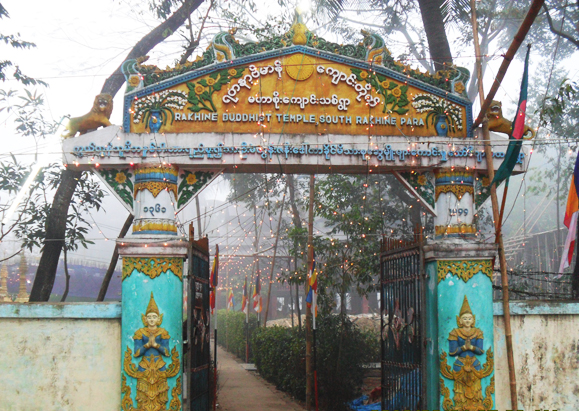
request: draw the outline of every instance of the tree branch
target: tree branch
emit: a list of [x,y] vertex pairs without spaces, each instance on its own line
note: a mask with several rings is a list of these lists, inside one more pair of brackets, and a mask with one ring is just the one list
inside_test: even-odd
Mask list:
[[[178,9],[166,20],[146,35],[138,42],[135,45],[127,55],[124,60],[133,59],[144,56],[157,45],[174,33],[201,4],[204,0],[185,0],[180,8]],[[121,64],[115,71],[105,82],[100,93],[107,93],[113,96],[120,90],[125,81],[124,77],[121,70]]]
[[[118,245],[115,245],[114,251],[108,268],[103,279],[99,293],[96,300],[98,302],[104,301],[110,282],[118,261],[119,256],[118,249]],[[119,239],[125,237],[133,221],[134,217],[132,214],[129,214],[119,234]]]
[[545,11],[545,15],[547,19],[549,26],[551,32],[571,42],[578,48],[579,48],[579,40],[578,40],[574,38],[570,35],[566,33],[561,30],[557,30],[554,26],[553,22],[548,9],[546,5],[544,4],[543,3],[543,8]]
[[193,37],[192,24],[190,16],[188,17],[190,34],[189,45],[186,47],[185,52],[181,57],[179,64],[183,65],[187,62],[188,58],[192,55],[193,52],[199,45],[201,37],[205,24],[210,12],[214,5],[214,0],[210,0],[210,4],[205,15],[202,20],[198,35],[194,41]]

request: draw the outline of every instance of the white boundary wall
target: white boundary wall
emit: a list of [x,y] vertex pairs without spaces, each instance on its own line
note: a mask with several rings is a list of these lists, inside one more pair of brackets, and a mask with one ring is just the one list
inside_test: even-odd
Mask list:
[[120,303],[68,304],[0,304],[0,410],[7,411],[115,411],[120,409]]
[[[519,410],[548,410],[569,411],[579,409],[579,302],[527,301],[529,302],[511,302],[511,324]],[[508,365],[507,360],[502,303],[494,302],[495,346],[495,410],[511,410]]]
[[[62,304],[32,303],[28,304],[0,304],[0,411],[118,411],[120,407],[120,331],[121,303],[68,303]],[[579,404],[579,302],[511,302],[512,326],[519,405],[520,410],[578,410]],[[495,303],[495,410],[511,410],[502,303]]]

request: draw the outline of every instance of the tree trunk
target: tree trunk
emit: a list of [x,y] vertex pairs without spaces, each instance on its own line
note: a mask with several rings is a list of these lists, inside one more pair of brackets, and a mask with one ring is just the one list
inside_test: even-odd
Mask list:
[[344,319],[347,314],[346,299],[347,288],[346,283],[346,275],[345,270],[343,270],[342,275],[342,283],[340,293],[340,315],[342,316],[342,320]]
[[[142,38],[125,57],[125,61],[129,59],[134,59],[145,56],[149,52],[157,45],[174,33],[201,4],[204,0],[185,0],[180,8],[175,11],[170,17]],[[105,82],[100,93],[107,93],[113,96],[120,90],[125,81],[124,76],[121,70],[121,64],[115,71]]]
[[[295,195],[295,180],[293,175],[290,174],[286,176],[287,180],[287,186],[290,198],[289,201],[293,216],[293,223],[296,228],[301,228],[302,226],[301,219],[299,214],[299,210],[297,206]],[[299,282],[296,277],[296,304],[297,310],[299,331],[302,327],[301,318],[301,313],[299,301],[300,294],[299,291]],[[299,268],[298,261],[297,243],[295,243],[294,267],[297,274]],[[290,287],[290,293],[291,291],[291,285]]]
[[453,62],[449,44],[444,25],[442,14],[440,8],[441,4],[441,0],[418,0],[422,17],[422,19],[429,47],[430,56],[434,64],[435,70],[440,70],[445,68],[445,63],[447,67]]
[[70,275],[68,270],[67,257],[67,252],[66,245],[65,245],[62,250],[63,250],[63,262],[65,277],[65,289],[61,299],[61,302],[65,302],[69,292],[70,284]]
[[[60,254],[65,234],[68,209],[79,178],[82,173],[66,169],[61,174],[61,180],[53,201],[53,205],[47,218],[45,243],[30,296],[30,302],[48,301],[53,287]],[[142,38],[127,55],[125,60],[143,56],[177,30],[200,5],[204,0],[185,0],[180,8],[175,11],[170,17]],[[125,81],[119,66],[111,76],[105,81],[101,92],[110,94],[114,97]]]
[[37,302],[48,301],[54,284],[57,269],[60,255],[65,238],[68,209],[79,179],[81,178],[82,172],[72,170],[67,168],[62,171],[60,184],[56,192],[51,209],[47,217],[46,224],[46,233],[44,245],[29,300],[31,302]]

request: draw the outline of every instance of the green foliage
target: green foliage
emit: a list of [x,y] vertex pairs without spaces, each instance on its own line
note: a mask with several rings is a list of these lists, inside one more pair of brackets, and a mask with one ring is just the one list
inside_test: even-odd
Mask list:
[[538,112],[540,116],[540,125],[549,130],[545,144],[539,146],[536,150],[544,153],[548,160],[555,167],[542,167],[535,171],[530,178],[533,183],[529,191],[535,194],[543,193],[547,195],[559,194],[558,200],[563,200],[567,195],[578,147],[576,136],[579,129],[579,85],[568,80],[563,80],[554,96],[548,96],[544,99],[542,107]]
[[181,0],[149,0],[149,10],[158,18],[165,21],[174,10],[174,8],[178,8],[182,2]]
[[[15,71],[11,74],[13,78],[25,85],[42,85],[47,86],[47,84],[43,81],[29,77],[22,73],[18,65],[15,65],[11,60],[0,60],[0,81],[6,81],[8,77],[6,72],[8,68],[13,67]],[[33,43],[21,39],[19,34],[8,34],[8,35],[0,33],[0,43],[5,42],[3,43],[13,48],[20,49],[30,49],[37,46]],[[5,8],[0,3],[0,19],[5,18],[3,17],[9,18],[9,14]]]
[[287,328],[276,326],[259,329],[254,336],[253,343],[255,354],[254,361],[261,376],[275,385],[277,389],[281,390],[301,400],[305,399],[306,376],[305,363],[305,334],[296,328]]
[[[379,347],[377,336],[361,332],[346,316],[318,316],[317,325],[317,368],[320,405],[322,409],[335,411],[346,410],[345,402],[352,400],[359,395],[364,375],[363,364],[378,361]],[[306,375],[305,370],[305,334],[296,328],[283,328],[278,326],[258,329],[253,340],[255,356],[255,363],[261,376],[280,389],[301,400],[305,400]]]
[[[46,220],[51,208],[51,194],[58,186],[63,168],[60,164],[52,164],[42,169],[38,175],[29,200],[20,208],[21,218],[14,231],[17,236],[21,240],[22,246],[32,251],[33,247],[43,248],[45,241]],[[92,210],[100,210],[105,193],[100,187],[99,182],[89,173],[84,172],[80,179],[70,204],[70,208],[66,223],[65,247],[69,251],[77,250],[79,246],[86,248],[95,242],[85,238],[90,229],[91,223],[88,219]]]
[[194,112],[199,112],[203,110],[206,110],[210,112],[217,112],[216,108],[213,102],[213,93],[216,91],[220,91],[222,87],[230,83],[232,79],[240,78],[243,74],[245,67],[239,67],[212,73],[208,79],[200,79],[197,83],[191,82],[186,83],[189,90],[188,101],[191,105],[188,109]]
[[315,213],[323,218],[328,232],[328,236],[315,239],[316,260],[317,266],[321,310],[326,311],[331,310],[335,293],[342,295],[355,287],[359,294],[364,295],[374,290],[379,271],[379,246],[382,235],[395,233],[396,237],[412,233],[412,225],[408,223],[410,207],[399,198],[401,188],[400,184],[389,176],[351,176],[334,174],[318,179]]
[[[15,221],[1,228],[0,239],[12,232],[19,238],[22,246],[31,250],[36,247],[42,248],[46,240],[46,220],[51,210],[52,197],[59,184],[63,166],[55,163],[42,168],[38,174],[21,204],[15,214]],[[12,91],[0,90],[0,110],[13,115],[17,134],[24,138],[33,138],[38,145],[46,136],[55,133],[58,124],[45,118],[44,113],[44,99],[42,94],[25,90],[23,94]],[[80,179],[72,199],[66,222],[65,246],[70,252],[81,246],[86,247],[93,242],[86,238],[92,224],[88,219],[90,210],[100,210],[105,193],[91,174],[85,172]],[[30,172],[31,166],[20,164],[13,155],[11,161],[0,162],[0,193],[7,193],[10,197],[19,192]],[[5,213],[11,203],[6,201],[0,208],[0,212]]]
[[[394,112],[402,115],[409,111],[406,107],[409,103],[407,95],[408,86],[399,84],[388,80],[385,76],[371,72],[369,73],[359,69],[351,68],[352,73],[356,75],[357,81],[370,83],[376,92],[384,97],[384,102],[383,113],[390,113]],[[364,72],[366,76],[362,77],[361,72]]]
[[[218,344],[231,353],[235,355],[244,361],[246,356],[246,317],[245,313],[238,311],[217,310],[217,328],[219,331]],[[251,341],[255,332],[258,328],[257,317],[255,314],[249,314],[249,337]],[[249,362],[253,362],[254,347],[250,343],[249,350]]]
[[32,137],[37,142],[48,135],[53,134],[59,125],[53,121],[46,119],[44,115],[44,97],[36,91],[32,92],[26,89],[23,94],[13,90],[0,90],[0,112],[4,111],[14,116],[14,123],[16,127],[16,132],[23,137]]

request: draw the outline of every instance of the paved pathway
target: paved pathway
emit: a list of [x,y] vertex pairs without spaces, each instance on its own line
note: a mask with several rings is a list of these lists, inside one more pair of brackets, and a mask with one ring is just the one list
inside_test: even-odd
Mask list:
[[286,394],[276,389],[273,385],[268,383],[263,379],[254,371],[247,371],[242,368],[242,363],[235,357],[231,354],[218,347],[218,362],[219,380],[218,405],[217,410],[226,411],[304,411],[305,409],[298,403],[293,400]]

